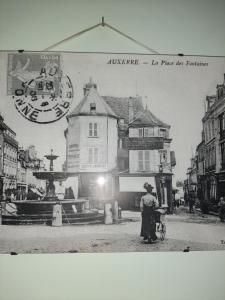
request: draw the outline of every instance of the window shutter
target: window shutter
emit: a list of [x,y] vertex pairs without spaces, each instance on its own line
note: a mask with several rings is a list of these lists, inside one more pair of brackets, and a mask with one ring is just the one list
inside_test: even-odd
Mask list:
[[143,137],[143,128],[139,128],[138,131],[138,135],[139,137]]
[[89,136],[92,136],[92,128],[93,126],[92,125],[94,124],[90,123],[89,124]]
[[144,168],[143,163],[143,151],[141,150],[142,151],[138,151],[138,166],[139,170],[143,170],[143,166]]
[[97,137],[97,123],[94,123],[94,136]]
[[149,133],[148,128],[144,128],[144,136],[147,137],[149,136]]
[[148,171],[150,170],[150,152],[151,151],[147,150],[145,152],[145,170]]
[[92,163],[93,161],[93,151],[92,150],[94,149],[90,148],[89,149],[89,157],[88,155],[89,159],[89,163]]
[[98,148],[94,148],[94,162],[97,163],[98,161]]

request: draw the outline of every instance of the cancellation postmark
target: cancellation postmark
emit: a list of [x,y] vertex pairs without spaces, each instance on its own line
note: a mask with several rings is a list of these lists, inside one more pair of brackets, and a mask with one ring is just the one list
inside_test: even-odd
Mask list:
[[8,65],[7,92],[14,100],[15,107],[20,114],[27,119],[33,122],[45,124],[55,122],[64,116],[68,112],[73,99],[73,87],[70,78],[61,71],[61,59],[60,54],[54,53],[10,53],[8,56]]

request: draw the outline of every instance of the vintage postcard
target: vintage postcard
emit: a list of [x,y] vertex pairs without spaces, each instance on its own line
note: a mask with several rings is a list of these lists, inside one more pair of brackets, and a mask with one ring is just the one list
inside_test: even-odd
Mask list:
[[0,253],[60,253],[115,252],[192,251],[225,250],[225,57],[94,53],[2,51],[0,55]]

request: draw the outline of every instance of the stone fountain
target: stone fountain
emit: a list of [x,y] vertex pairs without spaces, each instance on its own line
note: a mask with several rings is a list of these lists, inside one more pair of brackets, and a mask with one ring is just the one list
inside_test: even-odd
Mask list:
[[45,155],[46,159],[50,161],[49,171],[33,172],[33,175],[38,179],[46,181],[46,192],[44,196],[37,200],[32,199],[11,201],[16,205],[16,210],[15,214],[4,216],[3,214],[2,224],[49,224],[53,224],[55,216],[55,212],[60,211],[59,215],[61,216],[61,223],[64,224],[96,223],[103,222],[104,216],[98,213],[98,209],[89,209],[89,200],[85,199],[63,199],[59,199],[55,191],[55,186],[54,182],[59,181],[61,182],[66,180],[70,174],[65,172],[54,171],[54,167],[53,162],[59,157],[53,154],[53,150],[51,150],[51,154]]

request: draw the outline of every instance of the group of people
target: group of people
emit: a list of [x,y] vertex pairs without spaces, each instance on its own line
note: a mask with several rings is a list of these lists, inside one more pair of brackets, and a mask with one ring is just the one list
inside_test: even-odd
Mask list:
[[156,219],[155,210],[159,205],[159,203],[156,197],[153,193],[153,186],[145,182],[144,187],[146,190],[146,195],[142,196],[140,203],[140,209],[142,213],[142,217],[141,234],[140,234],[143,238],[145,243],[149,243],[149,244],[157,240],[156,231]]
[[219,215],[221,222],[225,222],[225,197],[221,197],[219,203]]

